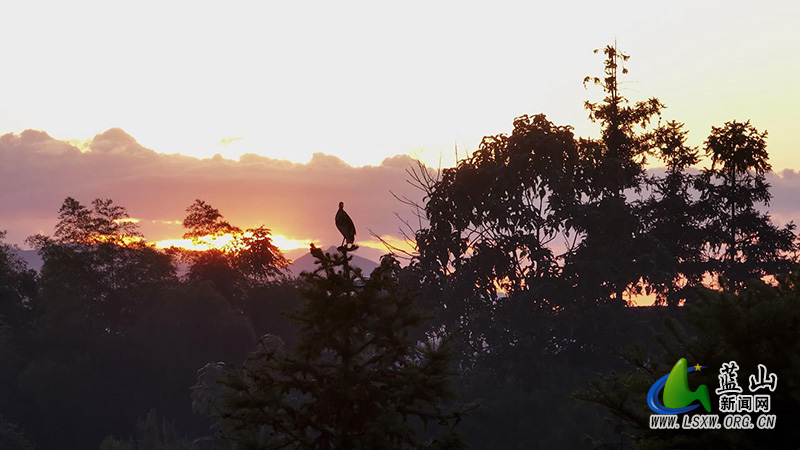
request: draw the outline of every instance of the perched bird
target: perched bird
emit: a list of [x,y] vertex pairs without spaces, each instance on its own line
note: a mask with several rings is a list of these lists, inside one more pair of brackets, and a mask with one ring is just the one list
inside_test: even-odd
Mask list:
[[354,243],[356,232],[355,226],[349,215],[344,210],[344,203],[339,201],[339,208],[335,217],[335,221],[337,228],[343,236],[342,246],[344,246],[345,242],[350,245]]

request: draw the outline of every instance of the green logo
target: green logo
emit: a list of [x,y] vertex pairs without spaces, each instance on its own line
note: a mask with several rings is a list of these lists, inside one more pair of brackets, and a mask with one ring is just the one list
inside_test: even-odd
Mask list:
[[[673,415],[690,411],[701,405],[689,405],[695,401],[700,401],[706,411],[710,413],[710,398],[708,389],[706,385],[701,385],[693,392],[689,387],[687,373],[706,368],[698,365],[689,367],[686,358],[681,358],[675,365],[669,374],[661,378],[650,388],[647,398],[648,406],[655,412],[659,414]],[[663,388],[663,406],[659,401],[658,397]]]

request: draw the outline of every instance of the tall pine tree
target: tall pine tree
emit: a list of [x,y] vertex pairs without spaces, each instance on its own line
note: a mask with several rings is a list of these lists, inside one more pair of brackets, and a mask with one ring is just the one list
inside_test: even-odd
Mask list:
[[730,121],[719,127],[714,127],[705,143],[706,151],[712,162],[712,166],[704,171],[700,186],[702,207],[708,213],[704,233],[707,237],[708,259],[712,273],[723,276],[723,283],[734,290],[742,290],[748,281],[789,272],[794,265],[795,239],[795,225],[791,222],[781,229],[773,224],[769,214],[758,210],[758,204],[768,205],[772,197],[765,175],[771,170],[766,149],[766,132],[760,132],[748,122]]
[[643,232],[638,207],[627,199],[628,191],[641,189],[644,180],[646,156],[652,147],[652,134],[647,130],[651,122],[665,106],[655,97],[631,105],[620,89],[620,76],[627,73],[624,63],[630,57],[619,51],[615,45],[604,47],[604,77],[585,77],[584,84],[592,83],[600,87],[605,95],[601,102],[586,102],[585,107],[589,112],[589,119],[601,125],[601,136],[599,140],[581,139],[579,143],[582,164],[580,181],[584,201],[573,209],[571,225],[579,232],[582,238],[576,249],[568,256],[565,272],[577,298],[586,303],[606,303],[613,296],[620,304],[624,299],[623,295],[629,291],[640,292],[640,281],[645,275],[654,243]]
[[216,417],[220,438],[234,449],[372,449],[454,449],[463,447],[453,428],[460,420],[461,412],[444,406],[453,396],[449,384],[452,373],[446,345],[440,341],[417,342],[411,331],[423,323],[424,317],[414,306],[412,291],[400,281],[400,265],[391,256],[385,256],[380,265],[368,278],[349,263],[352,255],[326,254],[313,246],[311,252],[320,264],[315,272],[304,274],[306,284],[303,294],[308,303],[291,316],[299,326],[297,346],[291,351],[285,351],[277,338],[266,335],[241,368],[208,365],[195,389],[195,401],[199,409]]

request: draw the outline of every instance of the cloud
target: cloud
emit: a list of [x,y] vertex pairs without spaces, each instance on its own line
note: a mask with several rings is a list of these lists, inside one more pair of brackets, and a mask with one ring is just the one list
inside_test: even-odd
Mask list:
[[[305,240],[315,238],[324,246],[340,243],[341,237],[333,224],[338,202],[343,201],[357,228],[362,255],[375,259],[381,252],[376,248],[378,240],[370,236],[369,229],[392,242],[398,242],[401,223],[394,213],[411,220],[412,215],[407,206],[400,204],[390,193],[420,201],[422,193],[409,184],[406,169],[415,162],[409,157],[400,155],[385,159],[379,166],[352,167],[335,156],[317,153],[305,165],[246,153],[236,161],[217,156],[207,159],[158,153],[144,147],[121,129],[113,128],[82,144],[84,152],[71,143],[54,139],[44,132],[31,130],[0,136],[0,228],[8,229],[8,242],[20,243],[29,235],[39,232],[51,234],[57,219],[57,212],[65,197],[71,196],[86,204],[96,197],[109,198],[128,209],[150,241],[182,237],[182,223],[186,207],[200,198],[219,209],[229,222],[244,228],[264,225],[288,239]],[[776,223],[783,224],[791,220],[800,221],[800,203],[796,200],[800,187],[800,171],[789,169],[767,175],[773,197],[768,209]]]
[[797,195],[800,191],[800,171],[791,169],[785,169],[777,173],[771,173],[767,175],[767,181],[771,186],[770,191],[773,197],[769,204],[768,209],[774,222],[781,225],[793,220],[796,224],[800,222],[800,202]]
[[140,145],[135,139],[120,128],[112,128],[103,133],[96,135],[90,142],[88,147],[91,152],[106,154],[113,154],[145,157],[149,156],[153,156],[155,152]]
[[390,157],[379,166],[352,167],[335,156],[318,153],[305,165],[248,154],[235,161],[218,156],[208,159],[158,153],[142,146],[131,136],[119,128],[113,128],[96,136],[84,145],[84,152],[68,142],[57,140],[40,131],[26,130],[18,135],[8,134],[0,138],[0,229],[9,229],[8,242],[20,243],[26,236],[39,232],[51,234],[60,205],[68,195],[86,204],[96,197],[113,199],[115,203],[125,206],[150,241],[181,237],[183,230],[181,224],[186,208],[197,199],[203,199],[221,211],[227,220],[243,228],[265,225],[275,233],[296,239],[319,238],[324,245],[338,244],[341,238],[333,222],[339,201],[344,201],[349,214],[354,218],[361,241],[370,239],[368,228],[381,235],[397,236],[400,222],[393,212],[406,213],[407,208],[392,197],[390,191],[416,199],[421,194],[406,182],[406,168],[414,162],[407,156]]
[[244,140],[244,138],[242,137],[234,137],[230,138],[223,138],[220,140],[220,144],[224,146],[227,146],[235,142]]

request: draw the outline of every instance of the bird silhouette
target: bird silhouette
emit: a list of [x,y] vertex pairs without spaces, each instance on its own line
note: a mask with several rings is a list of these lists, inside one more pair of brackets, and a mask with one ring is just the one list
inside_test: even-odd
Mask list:
[[345,241],[348,245],[348,247],[354,243],[356,232],[355,225],[350,217],[344,209],[344,203],[339,201],[339,208],[336,214],[335,221],[337,228],[343,236],[342,247],[344,247]]

